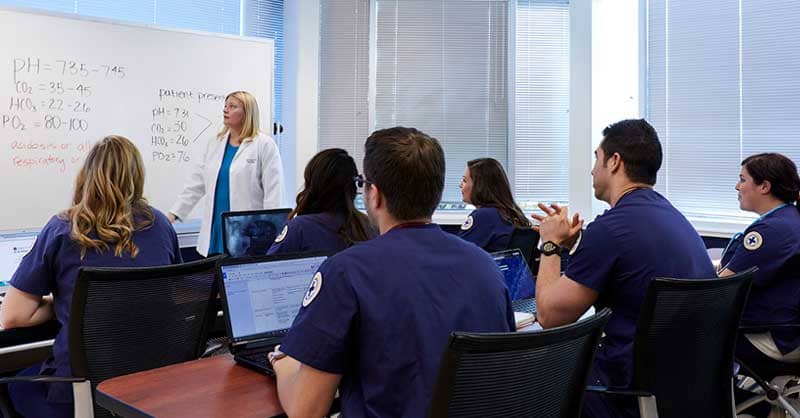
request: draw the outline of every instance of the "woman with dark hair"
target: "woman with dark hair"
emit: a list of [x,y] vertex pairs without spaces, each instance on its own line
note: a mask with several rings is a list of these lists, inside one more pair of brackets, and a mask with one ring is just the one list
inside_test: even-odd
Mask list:
[[[164,214],[151,207],[143,196],[145,173],[141,154],[130,140],[120,136],[108,136],[94,145],[77,175],[71,207],[52,217],[39,234],[32,248],[21,261],[10,282],[11,286],[0,309],[0,324],[5,329],[34,326],[54,318],[62,325],[53,345],[52,357],[21,372],[23,376],[41,375],[72,376],[68,346],[68,326],[73,290],[80,267],[142,267],[164,265],[182,262],[176,233]],[[15,410],[25,417],[73,417],[73,397],[71,385],[62,383],[21,382],[8,385],[9,394]]]
[[[734,235],[723,254],[719,275],[728,276],[756,266],[760,269],[756,273],[742,319],[743,325],[790,324],[800,325],[800,201],[800,180],[795,162],[779,153],[763,153],[748,157],[743,161],[737,188],[741,210],[754,212],[760,216],[743,232]],[[737,342],[737,357],[769,378],[782,370],[781,362],[800,362],[800,328],[784,328],[765,333],[747,334]]]
[[304,189],[296,196],[296,207],[289,215],[290,220],[277,237],[267,254],[275,254],[291,252],[321,251],[334,253],[349,247],[358,242],[367,240],[374,236],[367,217],[356,209],[354,205],[357,189],[354,180],[358,173],[354,159],[344,150],[336,148],[321,151],[311,159],[304,172]]
[[489,252],[506,249],[515,228],[530,228],[531,224],[514,200],[506,174],[502,166],[497,160],[490,158],[480,158],[468,162],[460,185],[463,201],[476,206],[476,210],[471,213],[462,225],[459,236],[466,240],[474,243]]

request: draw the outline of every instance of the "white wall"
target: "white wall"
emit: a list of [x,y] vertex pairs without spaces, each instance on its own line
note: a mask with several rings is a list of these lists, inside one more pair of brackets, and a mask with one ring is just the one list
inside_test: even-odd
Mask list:
[[[639,13],[639,0],[591,0],[593,4],[591,40],[594,65],[592,69],[592,100],[591,147],[593,151],[602,141],[602,131],[606,126],[619,120],[644,117],[644,110],[639,104],[645,102],[640,97]],[[607,203],[594,199],[592,194],[592,211],[595,216],[609,207]]]
[[318,123],[319,38],[320,0],[284,0],[284,38],[285,42],[283,94],[282,108],[283,112],[284,137],[287,142],[295,144],[292,150],[283,155],[288,170],[285,174],[288,206],[293,207],[295,195],[303,183],[303,171],[307,163],[317,151]]
[[570,213],[580,213],[581,217],[588,221],[592,219],[592,192],[590,171],[592,163],[592,145],[591,138],[592,122],[592,102],[594,81],[591,77],[595,67],[592,54],[593,0],[573,0],[570,5],[570,170],[569,189]]

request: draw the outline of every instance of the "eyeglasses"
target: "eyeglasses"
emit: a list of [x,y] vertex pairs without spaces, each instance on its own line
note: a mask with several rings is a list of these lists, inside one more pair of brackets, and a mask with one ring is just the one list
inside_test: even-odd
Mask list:
[[365,185],[374,184],[372,181],[366,179],[363,174],[359,174],[353,178],[353,180],[358,188],[364,188]]

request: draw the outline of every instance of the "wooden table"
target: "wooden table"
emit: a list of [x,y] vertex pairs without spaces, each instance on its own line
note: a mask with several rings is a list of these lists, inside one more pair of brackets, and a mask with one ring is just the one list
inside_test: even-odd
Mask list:
[[150,417],[166,418],[179,417],[201,418],[206,417],[247,418],[285,416],[278,399],[275,379],[235,364],[231,355],[226,354],[113,378],[99,384],[95,393],[95,399],[98,404],[121,416],[129,418]]

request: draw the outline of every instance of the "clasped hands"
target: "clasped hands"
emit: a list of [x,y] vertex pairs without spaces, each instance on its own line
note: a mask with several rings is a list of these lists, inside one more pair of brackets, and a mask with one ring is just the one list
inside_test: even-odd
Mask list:
[[534,230],[538,231],[542,242],[551,241],[562,247],[571,247],[575,242],[583,227],[584,221],[577,212],[570,219],[567,207],[562,207],[557,204],[550,204],[549,206],[539,203],[538,206],[546,215],[531,214],[531,217],[540,224],[532,226]]

